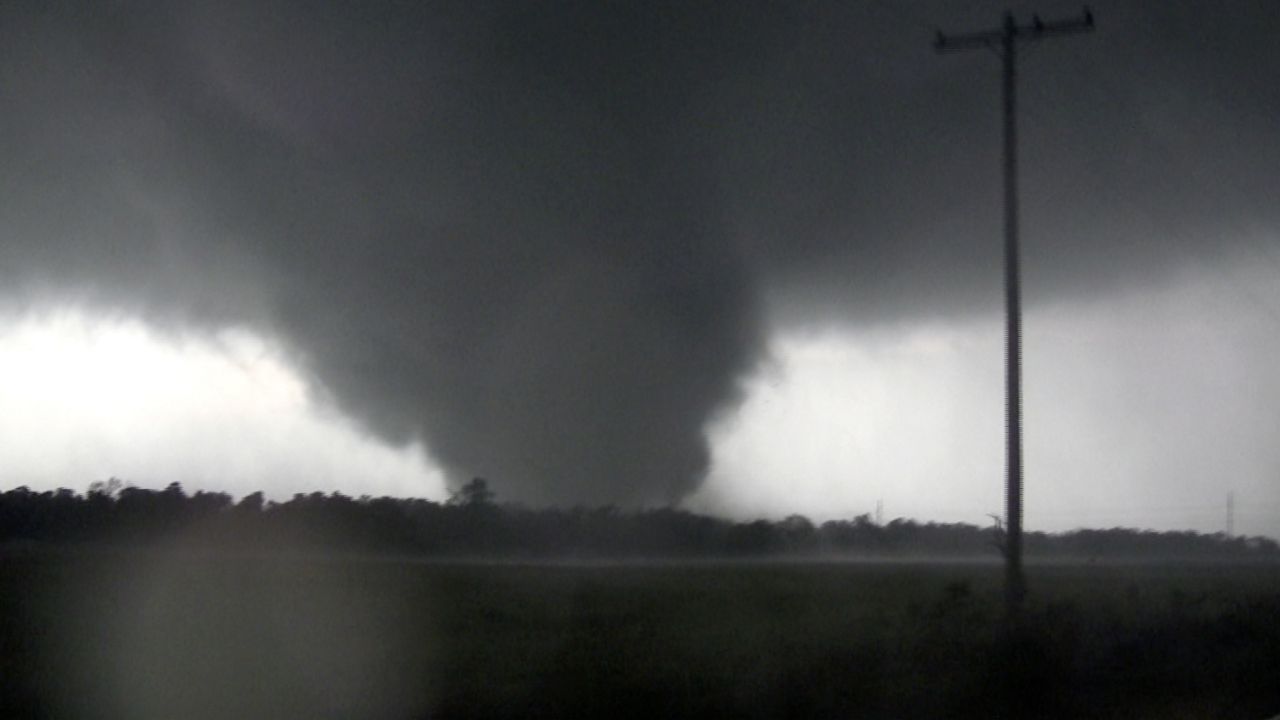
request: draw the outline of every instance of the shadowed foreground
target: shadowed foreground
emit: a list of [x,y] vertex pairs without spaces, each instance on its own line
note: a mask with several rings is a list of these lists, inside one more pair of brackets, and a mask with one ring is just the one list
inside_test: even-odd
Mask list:
[[0,583],[0,673],[5,717],[127,718],[700,717],[1098,717],[1266,717],[1280,711],[1280,566],[1044,566],[1030,569],[1034,598],[1027,626],[1016,638],[1003,635],[998,621],[999,567],[985,564],[823,564],[549,565],[443,564],[366,560],[202,558],[154,553],[111,556],[39,555],[5,558]]

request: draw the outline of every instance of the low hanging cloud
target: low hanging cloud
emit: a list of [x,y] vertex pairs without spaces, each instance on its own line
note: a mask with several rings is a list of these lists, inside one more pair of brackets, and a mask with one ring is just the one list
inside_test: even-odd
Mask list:
[[[740,400],[741,380],[767,355],[769,334],[798,324],[872,326],[923,317],[950,321],[994,311],[998,301],[995,69],[987,56],[935,58],[926,34],[880,4],[516,3],[307,5],[285,2],[6,6],[0,19],[0,89],[8,131],[0,135],[3,301],[10,311],[67,304],[141,317],[163,331],[208,333],[239,324],[273,339],[334,406],[391,443],[423,442],[454,481],[484,474],[506,498],[535,502],[644,504],[677,501],[696,488],[709,463],[705,423]],[[1062,90],[1027,88],[1026,166],[1027,278],[1044,300],[1150,285],[1277,225],[1265,183],[1280,154],[1269,124],[1277,90],[1244,70],[1274,56],[1275,11],[1204,4],[1161,10],[1141,19],[1118,5],[1096,7],[1104,29],[1052,63],[1030,56],[1028,69]],[[998,20],[999,7],[965,15],[937,2],[917,12],[949,28]],[[1229,50],[1197,44],[1202,33],[1233,38]],[[1123,60],[1104,87],[1086,81]],[[1232,180],[1208,187],[1203,174]]]

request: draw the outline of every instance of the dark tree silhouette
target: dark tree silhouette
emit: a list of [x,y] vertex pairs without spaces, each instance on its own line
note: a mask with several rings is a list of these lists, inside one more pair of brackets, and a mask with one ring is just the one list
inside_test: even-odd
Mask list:
[[450,492],[449,504],[474,508],[494,505],[495,493],[489,488],[487,480],[480,477],[475,477],[460,488]]
[[[117,480],[93,483],[83,496],[68,489],[35,492],[23,486],[0,494],[0,543],[129,546],[178,543],[267,552],[301,549],[447,556],[570,557],[863,556],[889,557],[916,556],[974,557],[994,555],[991,529],[968,524],[921,523],[902,517],[880,526],[865,513],[848,520],[830,520],[817,527],[804,516],[792,515],[780,520],[730,521],[671,508],[630,511],[611,506],[596,508],[531,508],[499,503],[485,478],[475,478],[454,492],[445,504],[419,499],[350,497],[337,493],[298,494],[284,502],[268,502],[260,491],[238,501],[223,493],[200,491],[188,496],[177,482],[160,491],[134,487]],[[1272,538],[1114,528],[1085,529],[1059,534],[1027,533],[1026,545],[1029,556],[1092,559],[1105,557],[1280,561],[1280,548]]]

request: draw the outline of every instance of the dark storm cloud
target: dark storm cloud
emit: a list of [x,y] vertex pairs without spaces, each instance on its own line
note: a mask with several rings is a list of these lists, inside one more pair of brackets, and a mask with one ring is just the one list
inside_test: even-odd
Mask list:
[[[1000,297],[1000,137],[999,58],[985,51],[936,55],[928,48],[930,24],[954,33],[998,26],[1006,3],[914,3],[864,2],[813,13],[796,35],[805,39],[780,51],[763,75],[735,86],[727,132],[738,133],[725,181],[735,185],[733,215],[757,263],[771,267],[770,284],[786,321],[803,322],[832,313],[853,322],[996,307]],[[1155,282],[1188,262],[1220,261],[1239,245],[1255,241],[1257,227],[1274,229],[1280,217],[1274,198],[1280,146],[1276,128],[1280,52],[1272,41],[1280,21],[1276,6],[1252,3],[1119,3],[1092,3],[1100,24],[1095,33],[1022,46],[1019,66],[1021,193],[1026,291],[1031,302]],[[1078,2],[1012,3],[1023,22],[1035,11],[1050,19],[1079,14]]]
[[[486,474],[506,498],[566,502],[663,502],[694,488],[708,461],[702,429],[710,414],[733,403],[738,378],[760,358],[767,317],[881,319],[988,309],[998,296],[996,59],[984,54],[935,58],[919,17],[960,29],[998,22],[1000,8],[920,5],[903,17],[892,3],[745,4],[560,2],[297,6],[278,2],[207,5],[6,7],[0,39],[5,244],[0,260],[10,302],[78,301],[187,325],[251,324],[280,336],[337,404],[391,441],[421,437],[456,479]],[[1275,163],[1276,84],[1258,79],[1258,67],[1274,67],[1275,12],[1206,4],[1197,12],[1166,9],[1149,18],[1130,8],[1099,6],[1105,28],[1064,55],[1047,46],[1028,57],[1027,104],[1038,107],[1023,137],[1027,170],[1026,216],[1042,231],[1028,250],[1028,271],[1048,293],[1124,282],[1198,258],[1196,242],[1163,247],[1162,226],[1193,240],[1275,222],[1266,182]]]

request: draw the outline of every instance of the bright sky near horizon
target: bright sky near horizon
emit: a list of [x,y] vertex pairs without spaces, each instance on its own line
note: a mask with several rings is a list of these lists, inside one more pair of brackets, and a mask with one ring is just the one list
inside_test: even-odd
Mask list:
[[168,337],[133,319],[93,317],[73,310],[28,317],[0,328],[0,468],[6,488],[24,484],[37,489],[64,487],[84,491],[90,482],[114,476],[142,487],[162,487],[177,480],[189,491],[208,489],[240,496],[259,490],[278,500],[299,492],[340,490],[349,494],[443,497],[443,479],[416,444],[401,448],[387,447],[317,401],[307,383],[267,341],[245,331],[227,331],[214,336]]
[[[334,410],[269,341],[241,329],[205,336],[172,337],[127,318],[104,319],[66,311],[26,317],[0,329],[0,457],[6,486],[85,488],[92,481],[113,475],[148,488],[179,480],[185,487],[243,494],[261,489],[275,499],[310,491],[443,498],[444,477],[420,445],[393,448]],[[1270,438],[1280,397],[1227,381],[1259,373],[1280,348],[1279,326],[1263,307],[1241,308],[1242,298],[1211,282],[1186,278],[1160,293],[1033,311],[1027,318],[1027,523],[1031,529],[1126,526],[1217,531],[1225,526],[1225,493],[1236,493],[1238,532],[1280,536],[1280,458]],[[857,333],[839,328],[781,335],[773,344],[773,360],[744,382],[745,402],[708,425],[713,462],[707,481],[684,505],[691,509],[743,518],[799,513],[821,520],[873,512],[879,502],[891,517],[983,524],[1001,510],[1003,473],[1001,325],[995,319],[958,324],[919,324]],[[1216,367],[1181,351],[1187,346],[1222,348]],[[1238,283],[1266,282],[1257,268],[1232,277]]]

